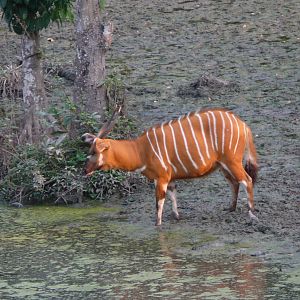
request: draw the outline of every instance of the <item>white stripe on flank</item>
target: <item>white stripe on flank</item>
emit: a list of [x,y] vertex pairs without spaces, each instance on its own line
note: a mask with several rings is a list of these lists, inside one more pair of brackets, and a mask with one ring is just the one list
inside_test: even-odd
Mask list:
[[230,117],[228,112],[226,112],[226,115],[228,119],[230,122],[231,130],[231,134],[229,146],[229,149],[231,149],[233,136],[233,126],[232,119]]
[[238,144],[240,135],[240,130],[238,122],[235,116],[232,114],[233,117],[236,123],[238,132],[237,133],[238,137],[237,135],[237,139],[236,144],[234,150],[234,155],[237,149]]
[[172,119],[168,124],[171,129],[174,145],[174,149],[175,149],[176,156],[179,162],[186,173],[188,173],[188,170],[187,169],[181,160],[178,153],[176,142],[175,133],[174,135],[174,130],[171,124],[172,123]]
[[183,130],[182,125],[180,119],[181,121],[182,117],[180,117],[179,116],[178,121],[182,135],[182,137],[183,137],[186,150],[187,153],[189,158],[195,169],[198,169],[198,167],[194,160],[193,159],[190,153],[187,142],[185,134]]
[[208,119],[208,123],[210,135],[210,138],[213,151],[215,151],[214,143],[213,142],[213,138],[211,126],[209,114],[207,113],[204,114],[206,115]]
[[209,112],[212,116],[214,124],[214,128],[215,142],[215,147],[218,152],[218,143],[217,138],[218,140],[217,135],[216,120],[215,116],[213,112],[209,111]]
[[167,169],[167,168],[159,155],[154,148],[154,147],[151,141],[149,136],[149,132],[147,130],[146,134],[149,142],[154,153],[160,162],[162,166],[166,171]]
[[250,161],[253,161],[253,158],[250,153],[249,144],[249,140],[248,135],[249,133],[248,128],[246,124],[247,123],[244,123],[244,127],[245,141],[246,151],[247,155],[247,159],[250,159]]
[[159,158],[160,156],[161,160],[163,163],[165,165],[161,152],[158,141],[156,133],[154,126],[152,129],[154,134],[155,139],[157,148],[158,150]]
[[219,111],[220,117],[221,115],[222,123],[222,154],[224,154],[224,150],[225,136],[225,123],[223,115],[221,111]]
[[246,123],[242,123],[244,124],[244,129],[245,141],[247,141],[247,134],[246,127]]
[[192,134],[193,138],[197,148],[198,153],[203,164],[206,166],[206,164],[202,155],[201,151],[199,147],[198,142],[196,138],[194,130],[192,126],[192,124],[189,118],[190,112],[187,116],[187,118]]
[[206,153],[208,158],[210,159],[210,156],[207,143],[206,138],[204,131],[203,123],[201,117],[198,113],[196,113],[194,114],[198,117],[200,124],[201,129],[202,137],[203,138],[206,149]]
[[171,165],[174,170],[175,173],[177,173],[177,169],[175,165],[171,162],[168,154],[166,143],[166,138],[165,133],[163,127],[166,123],[162,123],[164,124],[161,124],[161,129],[163,136],[164,147],[168,163]]

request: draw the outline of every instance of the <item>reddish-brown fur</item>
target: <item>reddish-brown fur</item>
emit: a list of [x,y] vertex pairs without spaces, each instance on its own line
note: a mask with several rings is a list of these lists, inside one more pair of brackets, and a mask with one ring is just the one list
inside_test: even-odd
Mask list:
[[[151,128],[134,140],[122,140],[102,139],[90,134],[84,134],[83,139],[91,144],[90,155],[85,170],[88,175],[98,169],[102,170],[119,169],[130,171],[140,170],[145,176],[156,183],[157,226],[161,224],[162,213],[164,201],[167,191],[172,196],[174,217],[178,218],[176,199],[174,192],[174,180],[200,177],[213,172],[216,168],[220,168],[231,185],[233,192],[233,200],[230,210],[236,210],[238,192],[240,182],[244,185],[247,191],[250,210],[254,212],[253,187],[257,172],[257,163],[256,152],[250,128],[231,112],[221,109],[212,109],[191,113],[173,121],[164,123]],[[244,170],[242,162],[246,153],[246,165]]]

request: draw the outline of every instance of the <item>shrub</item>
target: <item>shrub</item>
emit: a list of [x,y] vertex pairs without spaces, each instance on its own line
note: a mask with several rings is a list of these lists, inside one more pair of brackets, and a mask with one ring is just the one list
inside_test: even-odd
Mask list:
[[[127,194],[133,190],[138,179],[137,175],[115,170],[104,172],[95,172],[93,176],[87,177],[83,175],[83,167],[88,151],[87,147],[79,138],[75,139],[69,139],[68,134],[70,120],[75,118],[82,128],[82,133],[87,131],[92,132],[96,132],[100,123],[97,115],[91,116],[83,114],[76,115],[77,109],[71,101],[67,100],[60,108],[52,108],[50,112],[53,119],[52,128],[56,128],[52,137],[47,140],[43,145],[30,145],[19,147],[10,150],[13,154],[8,166],[6,174],[0,184],[0,198],[10,203],[39,203],[43,202],[70,203],[81,202],[87,199],[95,199],[104,200],[116,193]],[[128,118],[122,117],[119,121],[111,135],[114,138],[126,137],[130,136],[130,132],[135,129],[134,122]]]

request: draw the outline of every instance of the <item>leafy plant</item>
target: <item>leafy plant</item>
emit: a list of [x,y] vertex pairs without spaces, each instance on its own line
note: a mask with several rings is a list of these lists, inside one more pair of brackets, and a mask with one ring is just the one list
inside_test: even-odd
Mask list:
[[121,64],[116,66],[115,67],[106,77],[104,84],[106,89],[107,103],[107,108],[108,106],[111,110],[112,109],[117,105],[121,105],[126,111],[126,106],[125,108],[126,102],[126,93],[125,78],[131,71],[125,64]]
[[[98,119],[93,116],[88,116],[84,114],[77,114],[78,109],[69,98],[62,105],[51,108],[49,113],[52,117],[56,130],[52,136],[47,141],[40,145],[30,145],[10,149],[12,158],[7,167],[7,172],[0,184],[0,198],[10,203],[37,203],[42,202],[71,203],[84,201],[86,199],[92,199],[105,200],[115,193],[127,194],[132,192],[136,185],[138,179],[138,175],[130,174],[125,172],[114,170],[106,172],[98,171],[93,176],[89,177],[84,176],[82,171],[87,154],[87,147],[79,138],[73,139],[69,138],[68,133],[69,119],[76,119],[80,124],[84,124],[84,130],[91,129],[86,131],[97,132],[101,125]],[[122,117],[111,134],[113,138],[121,138],[130,136],[135,128],[134,122],[132,120]]]
[[106,0],[99,0],[99,3],[100,11],[103,11],[105,7],[106,3]]
[[5,20],[8,24],[10,30],[13,30],[16,34],[21,34],[40,31],[48,26],[51,21],[60,24],[67,19],[73,19],[73,15],[71,10],[74,0],[38,0],[40,1],[32,0],[0,0],[0,6],[3,11]]

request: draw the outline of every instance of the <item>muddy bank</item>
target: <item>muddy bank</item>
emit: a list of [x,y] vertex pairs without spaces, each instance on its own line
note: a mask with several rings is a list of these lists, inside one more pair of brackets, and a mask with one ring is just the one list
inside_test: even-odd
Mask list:
[[[120,285],[129,296],[135,295],[174,298],[177,291],[178,297],[196,299],[202,292],[205,299],[293,299],[299,291],[300,249],[299,114],[300,107],[298,66],[299,56],[299,26],[297,12],[298,1],[279,1],[276,6],[270,1],[243,1],[133,1],[120,1],[107,1],[107,13],[116,25],[113,46],[107,58],[109,70],[125,65],[130,71],[126,80],[129,113],[136,118],[141,132],[150,125],[167,120],[187,112],[206,107],[226,107],[238,114],[252,128],[259,156],[259,177],[255,190],[255,201],[259,222],[250,222],[244,192],[240,192],[237,211],[229,214],[225,209],[230,205],[231,191],[223,176],[217,172],[203,179],[178,182],[178,202],[181,221],[172,220],[170,202],[166,202],[162,228],[158,231],[154,226],[155,213],[154,188],[151,184],[144,184],[131,196],[118,200],[119,211],[112,215],[96,218],[86,217],[78,224],[49,225],[43,228],[38,251],[32,246],[38,237],[32,234],[39,226],[33,227],[19,240],[13,238],[15,229],[2,233],[1,253],[8,267],[24,256],[17,283],[7,267],[0,274],[0,286],[7,289],[7,299],[17,291],[31,291],[37,299],[41,295],[48,297],[72,295],[79,297],[101,296],[106,299],[120,295]],[[71,28],[61,30],[54,27],[44,33],[44,38],[55,36],[55,44],[46,44],[46,60],[52,63],[72,63],[74,44]],[[196,81],[203,74],[208,74],[225,82],[234,83],[239,89],[206,89],[204,94],[178,96],[179,89]],[[59,81],[53,85],[55,99],[71,95],[70,86]],[[31,266],[36,281],[30,283],[22,264]],[[14,211],[2,228],[9,228],[7,224],[14,223]],[[31,264],[35,253],[40,260]],[[35,283],[42,277],[42,288]],[[56,273],[48,272],[57,264]],[[19,251],[13,252],[14,245],[19,245]],[[83,287],[84,292],[76,290],[79,285]],[[250,274],[249,280],[240,274]],[[2,49],[11,47],[8,42]],[[242,293],[251,289],[252,294]],[[3,60],[7,57],[1,51]],[[13,39],[9,33],[7,40]]]
[[[296,1],[281,3],[275,8],[270,2],[264,1],[260,3],[249,2],[245,3],[221,1],[217,3],[213,1],[200,2],[196,1],[168,3],[164,1],[138,4],[133,12],[128,1],[122,7],[123,14],[116,12],[117,2],[113,1],[111,5],[111,13],[115,16],[117,24],[116,48],[112,51],[111,61],[119,60],[128,64],[132,71],[130,82],[136,87],[143,89],[144,93],[129,93],[129,109],[142,124],[141,129],[156,123],[171,119],[187,112],[206,107],[225,107],[233,110],[252,128],[259,156],[259,178],[255,188],[255,200],[259,222],[250,222],[247,212],[246,193],[240,192],[237,211],[229,214],[225,209],[229,207],[231,199],[231,191],[223,176],[217,172],[206,178],[190,181],[179,181],[178,202],[181,219],[179,223],[171,218],[171,203],[166,202],[162,230],[177,226],[197,228],[218,235],[221,244],[224,238],[226,243],[250,242],[257,249],[251,253],[274,263],[279,262],[278,255],[283,252],[282,262],[289,257],[288,268],[299,270],[300,229],[299,132],[299,79],[297,75],[297,61],[299,57],[299,41],[296,11]],[[125,200],[124,212],[132,223],[153,226],[155,216],[154,187],[149,185]],[[191,87],[204,73],[233,84],[239,88],[229,88],[211,89],[206,84],[204,92],[187,93],[183,96],[177,93],[182,86]],[[274,248],[268,247],[268,243],[278,245]]]
[[[255,200],[260,223],[251,223],[247,216],[246,195],[240,192],[237,212],[230,214],[223,210],[229,206],[231,196],[230,189],[222,175],[216,174],[204,179],[179,183],[179,209],[183,215],[180,224],[188,223],[223,234],[240,235],[258,233],[263,237],[268,234],[276,239],[289,236],[291,242],[299,246],[300,185],[299,176],[299,117],[297,113],[299,109],[299,79],[297,75],[297,61],[299,57],[299,41],[296,11],[296,1],[281,3],[275,8],[267,1],[258,4],[251,1],[246,4],[208,1],[204,2],[194,1],[169,3],[165,1],[137,2],[133,11],[129,0],[120,6],[118,1],[111,1],[108,6],[109,13],[116,22],[116,31],[113,49],[109,61],[113,63],[126,63],[132,72],[128,81],[133,87],[142,89],[143,93],[129,92],[129,110],[142,123],[141,130],[155,123],[170,119],[186,112],[205,107],[225,107],[233,110],[252,128],[259,156],[259,179],[255,189]],[[154,189],[149,187],[136,193],[125,209],[133,223],[147,220],[152,224],[154,213]],[[208,78],[216,78],[224,84],[211,86],[201,79],[202,74],[209,74]],[[196,93],[177,94],[182,86],[190,87],[198,80],[199,85],[194,85]],[[172,222],[167,210],[165,214],[165,223]],[[197,92],[197,87],[205,87],[205,93]]]

